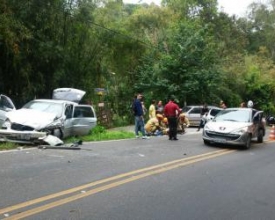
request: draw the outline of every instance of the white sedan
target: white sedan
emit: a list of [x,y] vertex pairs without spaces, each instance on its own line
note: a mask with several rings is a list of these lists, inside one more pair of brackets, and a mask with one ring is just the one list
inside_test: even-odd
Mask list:
[[0,141],[6,141],[20,143],[33,144],[48,143],[52,145],[62,144],[61,139],[71,136],[79,136],[88,134],[91,129],[96,126],[97,120],[94,108],[90,105],[82,105],[78,104],[86,92],[81,90],[69,88],[60,88],[53,91],[53,99],[39,99],[33,100],[24,105],[21,109],[15,110],[8,107],[6,112],[2,116],[3,120],[1,129],[0,130]]

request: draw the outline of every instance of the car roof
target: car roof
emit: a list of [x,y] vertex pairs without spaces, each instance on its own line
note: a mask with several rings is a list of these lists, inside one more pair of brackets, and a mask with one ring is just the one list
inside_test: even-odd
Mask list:
[[[190,107],[188,108],[195,107],[203,107],[203,105],[188,105],[183,107]],[[211,108],[222,109],[216,106],[211,105],[207,105],[207,107],[213,109]]]
[[254,110],[257,111],[256,109],[251,108],[237,107],[230,107],[232,108],[227,108],[223,110],[237,110],[250,111]]
[[69,101],[64,100],[60,100],[48,99],[35,99],[31,101],[44,102],[54,103],[58,103],[65,104],[63,103],[68,104],[72,104],[76,105],[77,103]]

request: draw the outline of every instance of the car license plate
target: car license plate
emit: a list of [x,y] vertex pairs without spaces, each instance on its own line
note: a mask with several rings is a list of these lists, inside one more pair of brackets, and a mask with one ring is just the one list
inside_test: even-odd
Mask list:
[[18,140],[30,140],[31,139],[31,135],[29,134],[15,134],[17,135],[12,135],[12,137]]
[[225,143],[227,141],[224,139],[214,139],[213,141],[216,143]]

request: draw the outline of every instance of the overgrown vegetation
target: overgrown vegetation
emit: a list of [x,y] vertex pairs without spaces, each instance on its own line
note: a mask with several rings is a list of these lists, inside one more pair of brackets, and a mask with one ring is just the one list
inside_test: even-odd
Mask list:
[[[144,92],[146,106],[148,107],[151,99],[160,99],[165,102],[170,94],[176,95],[180,105],[207,103],[216,105],[222,99],[230,106],[237,106],[243,101],[253,100],[257,107],[270,113],[275,111],[275,64],[275,42],[274,38],[275,30],[275,0],[270,0],[267,4],[253,3],[248,9],[246,17],[230,16],[217,10],[217,0],[181,0],[177,1],[163,0],[162,6],[142,4],[141,5],[125,4],[121,1],[63,0],[47,0],[43,1],[31,0],[0,1],[0,93],[4,93],[14,100],[17,107],[34,98],[51,98],[52,90],[58,87],[73,87],[87,91],[86,100],[93,103],[97,107],[98,102],[108,102],[113,113],[115,123],[119,125],[129,122],[132,116],[129,107],[135,93]],[[94,88],[105,88],[103,94],[96,93]]]

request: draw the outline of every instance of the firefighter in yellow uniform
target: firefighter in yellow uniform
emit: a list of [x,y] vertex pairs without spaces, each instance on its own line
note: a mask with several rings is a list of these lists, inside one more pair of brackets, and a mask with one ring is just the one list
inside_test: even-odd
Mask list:
[[163,135],[167,135],[169,130],[168,125],[168,121],[167,117],[164,117],[162,121],[161,122],[161,127],[160,125],[162,132]]
[[157,114],[156,117],[154,117],[148,120],[146,124],[145,125],[145,130],[147,134],[154,135],[156,131],[163,131],[165,128],[163,122],[162,122],[164,118],[163,115],[159,114]]
[[179,115],[178,122],[178,132],[179,130],[182,134],[185,133],[185,128],[190,126],[190,124],[189,120],[184,113],[182,113]]

